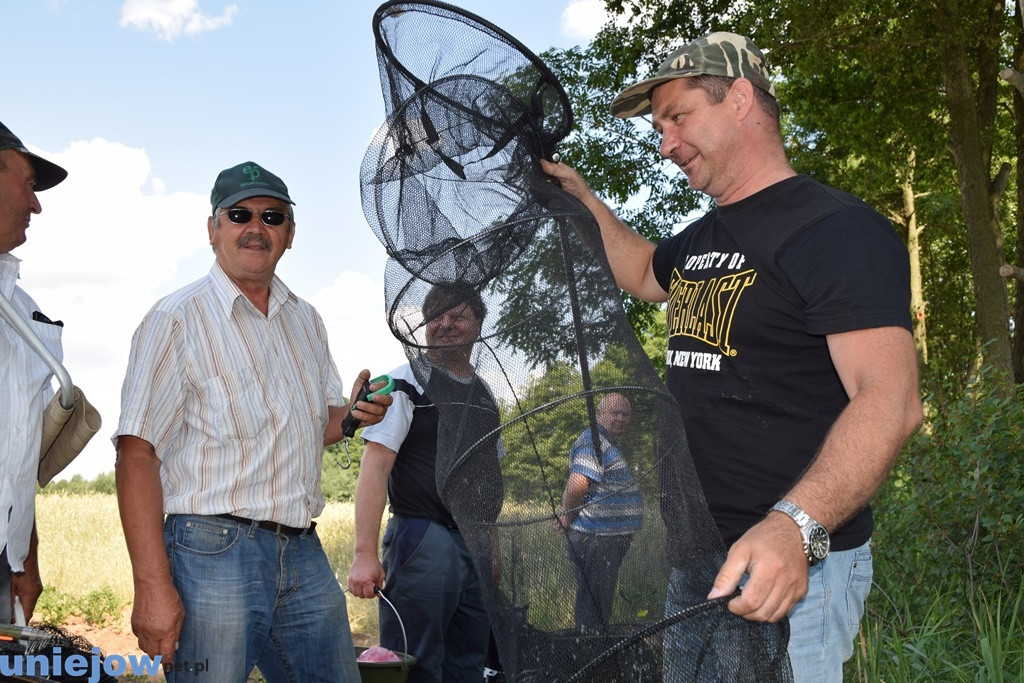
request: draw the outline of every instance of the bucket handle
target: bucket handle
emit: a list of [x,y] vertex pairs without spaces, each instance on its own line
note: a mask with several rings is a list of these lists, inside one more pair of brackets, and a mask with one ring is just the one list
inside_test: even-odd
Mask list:
[[397,610],[393,604],[383,593],[379,587],[374,586],[374,593],[389,606],[394,613],[401,629],[404,645],[404,649],[402,653],[402,669],[408,669],[408,656],[409,658],[408,642],[404,624]]

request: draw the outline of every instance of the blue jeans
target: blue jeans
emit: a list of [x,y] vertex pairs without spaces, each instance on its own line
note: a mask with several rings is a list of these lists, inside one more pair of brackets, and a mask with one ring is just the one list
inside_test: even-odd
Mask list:
[[[408,683],[478,683],[483,680],[483,670],[489,642],[490,627],[483,600],[479,578],[462,535],[440,523],[421,518],[392,516],[388,522],[383,540],[382,562],[386,575],[384,594],[395,606],[403,622],[408,640],[408,652],[417,658],[417,664],[409,669]],[[402,631],[394,612],[383,600],[379,605],[380,639],[383,646],[396,651],[404,650]]]
[[295,536],[279,534],[248,524],[210,516],[168,515],[164,525],[164,536],[174,581],[185,607],[185,618],[172,670],[165,669],[168,682],[244,683],[255,665],[270,683],[360,682],[349,625],[345,598],[314,530]]
[[568,560],[573,564],[577,586],[574,614],[575,626],[580,629],[599,630],[609,624],[620,567],[632,541],[632,534],[602,535],[581,532],[570,528],[566,532]]
[[853,655],[854,643],[864,611],[873,576],[872,556],[869,542],[855,549],[830,553],[822,562],[810,569],[808,593],[789,613],[791,634],[788,649],[796,683],[842,682],[843,664]]
[[791,681],[790,665],[786,653],[789,625],[786,619],[779,623],[768,623],[749,621],[729,612],[725,600],[708,601],[707,597],[719,568],[725,559],[725,554],[690,558],[694,563],[685,569],[672,567],[669,577],[664,616],[671,622],[664,632],[662,664],[664,682],[699,681],[730,681],[734,683],[763,683]]
[[[850,658],[871,583],[873,570],[869,543],[858,548],[830,553],[825,560],[809,570],[808,593],[788,614],[788,656],[795,683],[838,683],[842,681],[843,663]],[[711,621],[714,610],[703,614],[697,606],[705,602],[714,577],[673,568],[670,576],[666,604],[666,617],[690,607],[698,612],[696,616],[666,629],[664,648],[665,680],[703,680],[704,672],[714,672],[719,659],[725,660],[731,651],[760,648],[767,654],[775,649],[785,632],[773,633],[774,628],[786,629],[784,624],[765,624],[749,622],[722,611],[720,621]],[[748,680],[755,682],[771,679],[767,672],[754,672]]]

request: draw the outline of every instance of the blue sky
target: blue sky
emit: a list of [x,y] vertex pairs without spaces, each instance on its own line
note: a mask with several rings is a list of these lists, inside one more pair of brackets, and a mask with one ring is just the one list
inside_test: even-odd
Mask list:
[[[22,284],[50,317],[64,319],[65,366],[103,415],[103,429],[63,477],[78,473],[88,477],[112,469],[114,453],[108,438],[118,423],[119,395],[133,330],[156,299],[205,274],[213,261],[206,232],[210,190],[218,171],[244,161],[255,161],[284,178],[296,203],[296,240],[279,265],[278,274],[299,295],[315,304],[328,326],[333,354],[347,386],[362,366],[382,374],[405,360],[400,347],[392,338],[384,320],[383,274],[386,256],[362,215],[358,176],[365,147],[384,116],[371,24],[378,3],[361,0],[123,0],[21,0],[2,3],[0,60],[5,66],[0,118],[33,150],[67,168],[69,179],[39,196],[44,210],[32,220],[27,243],[12,253],[22,259]],[[586,43],[604,20],[601,0],[463,0],[453,3],[501,27],[535,52]]]

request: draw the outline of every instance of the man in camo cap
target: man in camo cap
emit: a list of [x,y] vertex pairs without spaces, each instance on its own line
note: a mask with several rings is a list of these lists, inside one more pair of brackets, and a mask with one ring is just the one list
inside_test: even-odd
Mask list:
[[[543,169],[594,212],[617,284],[637,298],[668,304],[667,384],[680,406],[694,463],[708,506],[730,551],[708,595],[697,593],[676,569],[669,584],[666,612],[675,612],[702,600],[730,596],[741,583],[743,593],[729,601],[729,610],[750,620],[775,622],[789,616],[791,633],[788,649],[796,681],[841,681],[843,662],[850,657],[872,576],[870,541],[873,524],[869,503],[904,442],[922,418],[911,329],[907,249],[886,219],[856,198],[795,173],[786,157],[779,130],[779,108],[762,52],[748,38],[717,31],[673,51],[652,76],[624,90],[610,105],[618,117],[648,116],[661,138],[660,154],[684,170],[691,188],[711,196],[715,207],[683,231],[655,245],[625,226],[572,168],[542,160]],[[682,680],[688,673],[667,670],[687,658],[667,656],[665,680]],[[670,631],[665,638],[666,654],[681,642]]]

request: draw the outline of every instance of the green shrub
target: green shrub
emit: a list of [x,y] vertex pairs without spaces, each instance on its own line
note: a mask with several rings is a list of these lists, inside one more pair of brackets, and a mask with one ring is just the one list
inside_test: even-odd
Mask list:
[[1019,583],[1024,570],[1024,395],[1022,386],[1011,397],[999,396],[984,370],[969,392],[947,405],[938,405],[933,397],[927,397],[928,420],[910,440],[875,502],[876,529],[874,538],[875,586],[868,603],[855,662],[847,667],[848,679],[864,681],[1024,681],[1024,591]]
[[35,607],[34,618],[39,621],[46,623],[63,624],[71,615],[76,613],[76,601],[73,596],[50,587],[45,587]]
[[94,590],[83,596],[75,596],[50,587],[45,588],[36,605],[34,618],[44,623],[63,624],[70,616],[81,616],[89,623],[101,626],[120,617],[121,610],[127,605],[110,587],[105,586],[100,589]]
[[105,586],[101,589],[92,591],[78,601],[78,612],[91,624],[102,625],[113,619],[118,618],[122,609],[125,605],[109,587]]
[[1024,570],[1024,419],[1024,389],[1007,398],[994,395],[984,373],[971,392],[947,407],[932,407],[929,423],[911,439],[874,505],[877,520],[875,537],[876,579],[887,590],[908,594],[910,611],[919,615],[929,608],[936,586],[948,584],[961,609],[960,618],[968,619],[969,605],[977,601],[981,589],[991,600],[1013,596]]
[[99,474],[92,480],[87,480],[79,474],[73,475],[70,479],[53,481],[43,488],[37,488],[38,493],[46,495],[55,494],[78,494],[95,493],[112,494],[116,493],[115,473],[111,471]]
[[325,501],[334,502],[350,502],[354,500],[355,486],[359,471],[363,449],[362,439],[358,436],[347,441],[348,456],[346,456],[345,449],[341,443],[335,444],[325,449],[323,455],[321,478],[321,485]]

